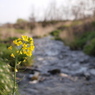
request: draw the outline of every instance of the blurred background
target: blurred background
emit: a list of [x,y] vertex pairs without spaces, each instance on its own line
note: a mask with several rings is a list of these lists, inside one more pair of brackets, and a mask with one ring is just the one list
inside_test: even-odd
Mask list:
[[[24,73],[20,72],[20,76],[18,73],[18,79],[17,77],[18,81],[23,74],[25,77],[25,79],[21,81],[20,87],[20,91],[21,95],[34,95],[58,95],[60,92],[60,95],[95,95],[95,86],[92,84],[95,83],[95,0],[0,0],[0,61],[3,62],[7,63],[12,65],[14,61],[10,56],[11,52],[15,52],[15,50],[10,52],[6,49],[10,45],[12,45],[12,41],[22,35],[26,35],[34,38],[34,40],[36,48],[34,54],[31,58],[28,58],[26,62],[22,62],[19,68],[17,69],[19,70],[27,68],[27,73]],[[30,74],[30,69],[34,72],[36,71],[40,72],[40,76],[41,78],[39,80],[39,76],[30,78],[31,77],[26,77],[31,75]],[[43,85],[37,84],[35,87],[36,89],[35,91],[33,87],[34,85],[32,84],[35,79],[38,84],[40,82],[38,81],[45,81],[45,79],[47,80],[46,84],[41,83]],[[22,84],[26,84],[24,83],[29,83],[29,86],[26,88],[21,88]],[[22,56],[19,56],[19,61],[23,61]],[[72,76],[77,80],[73,82],[71,80],[75,80],[70,76]],[[52,84],[55,88],[53,89],[51,85],[48,84]],[[29,92],[29,88],[33,89],[33,90]],[[47,89],[47,92],[43,92],[45,91],[42,89]],[[37,69],[35,70],[31,69],[32,67]],[[60,72],[61,76],[57,76]],[[3,70],[2,66],[0,66],[1,69]],[[56,76],[52,76],[54,73]],[[55,86],[57,84],[58,88]],[[46,74],[47,76],[43,75]],[[65,83],[62,85],[60,84]],[[65,76],[66,80],[64,78]],[[66,75],[63,74],[65,73]],[[75,87],[72,86],[74,85]],[[50,89],[47,88],[49,87]],[[93,89],[90,88],[92,87]]]
[[[73,0],[39,0],[41,1],[35,0],[36,1],[31,0],[25,1],[27,0],[18,0],[12,1],[14,0],[8,0],[10,1],[2,0],[4,1],[0,1],[0,14],[1,12],[0,19],[0,39],[2,39],[14,37],[19,37],[22,35],[27,35],[33,37],[37,37],[37,38],[46,36],[47,35],[51,35],[55,36],[55,39],[58,39],[64,41],[65,44],[70,46],[73,49],[83,49],[84,45],[89,43],[92,39],[94,40],[94,38],[95,32],[94,34],[95,26],[95,20],[94,22],[95,14],[95,0],[77,0],[79,1]],[[86,34],[86,38],[82,37]],[[88,53],[91,53],[86,51],[88,50],[84,50]],[[90,37],[90,38],[88,37],[89,35]],[[90,54],[93,55],[95,54]],[[93,37],[92,36],[93,34]]]
[[[66,28],[62,30],[61,31],[62,35],[64,35],[63,32],[64,30],[69,31],[71,30],[73,31],[72,28],[72,27],[82,25],[82,26],[88,23],[89,25],[91,22],[94,23],[93,19],[95,14],[95,4],[94,6],[95,1],[93,0],[78,0],[80,1],[72,0],[39,0],[41,1],[35,0],[36,1],[31,0],[25,1],[27,0],[14,0],[16,1],[10,0],[9,1],[3,0],[5,1],[0,1],[0,11],[1,15],[0,16],[0,35],[2,35],[1,38],[9,37],[18,36],[22,33],[22,34],[26,34],[25,33],[30,35],[31,33],[31,36],[42,36],[46,35],[54,30],[55,30],[61,27]],[[79,30],[81,33],[83,30],[83,28],[80,26],[82,29],[81,31]],[[78,29],[73,32],[77,32],[78,30]],[[88,29],[86,30],[83,31],[89,31]],[[70,28],[72,29],[68,30],[68,28]],[[10,32],[10,33],[8,32],[9,30]],[[66,32],[65,36],[67,34]],[[63,36],[62,39],[64,38]],[[14,34],[16,33],[16,35]]]
[[[36,1],[31,0],[25,1],[27,0],[14,0],[16,1],[10,0],[9,1],[3,0],[5,1],[0,1],[0,14],[1,12],[0,19],[0,37],[1,39],[5,38],[14,37],[18,37],[23,34],[27,35],[31,35],[33,37],[42,37],[49,34],[54,31],[60,31],[60,34],[59,32],[55,32],[59,35],[57,35],[58,38],[64,40],[67,44],[71,44],[68,41],[69,39],[70,41],[74,40],[74,36],[79,36],[85,32],[85,33],[89,31],[94,31],[94,24],[95,6],[95,1],[93,0],[77,0],[79,1],[73,0],[39,0],[41,1],[35,0]],[[67,40],[67,43],[66,41]],[[73,46],[72,47],[73,49]]]

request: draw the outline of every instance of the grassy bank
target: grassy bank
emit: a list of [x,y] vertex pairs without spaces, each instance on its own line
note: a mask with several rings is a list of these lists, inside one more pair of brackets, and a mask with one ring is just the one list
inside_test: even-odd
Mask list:
[[56,40],[62,40],[66,45],[71,46],[69,47],[73,50],[83,50],[86,54],[90,55],[95,56],[95,21],[93,21],[95,20],[91,21],[87,23],[87,22],[80,23],[73,21],[75,22],[71,22],[73,23],[67,27],[64,25],[60,27],[62,28],[58,28],[57,30],[51,32],[51,36],[52,35],[54,36]]

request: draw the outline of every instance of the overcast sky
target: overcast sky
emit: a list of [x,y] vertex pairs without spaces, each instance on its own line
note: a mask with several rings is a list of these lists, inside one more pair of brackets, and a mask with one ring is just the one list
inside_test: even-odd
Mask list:
[[[37,9],[42,10],[42,8],[45,8],[51,0],[0,0],[0,23],[13,22],[15,22],[17,18],[21,18],[28,19],[31,13],[32,6],[36,8],[35,9],[39,8]],[[58,1],[63,1],[61,0],[60,0]]]
[[70,5],[69,6],[72,4],[74,4],[76,0],[0,0],[0,23],[5,23],[9,22],[13,23],[19,18],[28,19],[31,14],[32,8],[34,7],[33,11],[34,10],[36,10],[37,13],[38,11],[38,16],[44,9],[45,11],[45,7],[46,9],[48,5],[51,1],[57,1],[55,2],[59,5],[64,4],[64,6],[68,6],[69,3]]

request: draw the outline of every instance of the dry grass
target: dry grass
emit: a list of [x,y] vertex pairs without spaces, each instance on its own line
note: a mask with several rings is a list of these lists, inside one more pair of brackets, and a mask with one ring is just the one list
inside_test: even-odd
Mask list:
[[66,23],[67,25],[67,22],[57,22],[59,23],[51,24],[47,24],[44,28],[42,24],[43,23],[35,23],[35,27],[33,29],[29,29],[29,28],[26,30],[22,30],[27,32],[22,33],[21,34],[19,30],[18,32],[16,31],[21,29],[16,29],[13,27],[9,28],[11,27],[7,28],[9,27],[4,27],[0,28],[0,38],[3,39],[10,37],[20,37],[22,34],[25,35],[33,37],[42,37],[49,34],[51,32],[55,30],[59,27],[65,24]]
[[[58,27],[65,27],[65,29],[64,30],[62,30],[62,32],[60,32],[60,37],[61,39],[67,39],[69,41],[73,40],[75,32],[77,34],[77,33],[80,33],[80,31],[82,32],[82,31],[84,31],[84,29],[86,29],[89,30],[90,28],[86,28],[89,27],[89,24],[87,24],[91,22],[91,19],[86,19],[86,20],[78,20],[78,21],[65,21],[64,23],[63,21],[56,22],[54,24],[48,23],[48,24],[45,24],[45,26],[43,26],[44,25],[44,22],[35,23],[33,24],[33,23],[29,23],[29,25],[27,24],[28,25],[27,28],[23,29],[23,31],[16,32],[17,30],[20,30],[20,29],[17,29],[14,27],[15,24],[14,25],[11,25],[11,27],[8,28],[8,27],[2,27],[0,28],[0,37],[1,39],[4,39],[9,37],[20,37],[23,34],[23,35],[31,36],[31,37],[42,37],[49,34],[53,31],[59,28]],[[34,25],[35,27],[34,27],[31,29],[31,28],[29,28],[29,25],[31,26],[32,25],[33,26]],[[84,26],[84,23],[86,23],[85,26]],[[23,32],[23,31],[26,31],[26,32]],[[23,32],[23,33],[20,33],[20,32]],[[19,27],[19,25],[17,25]],[[85,27],[83,28],[83,27]],[[88,25],[88,26],[87,26]],[[24,26],[23,26],[24,27]]]
[[67,44],[69,41],[69,43],[73,41],[75,38],[76,37],[80,36],[79,37],[83,34],[83,33],[93,31],[95,31],[95,26],[92,25],[92,22],[95,22],[95,19],[91,18],[89,18],[87,19],[75,21],[70,22],[72,23],[68,22],[70,23],[66,22],[68,23],[64,25],[67,27],[62,31],[61,31],[59,35],[62,40],[66,41]]
[[0,32],[0,39],[5,39],[11,37],[20,37],[21,34],[19,33],[14,32],[14,29],[10,29],[4,28],[6,29],[3,28]]

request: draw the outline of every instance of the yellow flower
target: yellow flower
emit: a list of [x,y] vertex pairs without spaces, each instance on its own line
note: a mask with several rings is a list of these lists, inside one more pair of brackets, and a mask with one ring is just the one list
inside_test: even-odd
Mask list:
[[12,52],[11,57],[15,58],[14,54]]
[[22,35],[22,40],[24,41],[28,41],[28,36],[26,36]]
[[33,51],[35,47],[34,46],[30,46],[31,51]]
[[20,54],[22,54],[22,51],[20,51]]
[[22,41],[18,41],[17,44],[17,46],[19,46],[23,44]]
[[29,38],[30,41],[33,41],[33,38]]
[[17,68],[16,70],[15,68],[15,72],[18,72]]
[[23,39],[20,38],[17,39],[18,41]]
[[34,45],[33,39],[32,41],[29,41],[30,45]]
[[19,61],[18,64],[19,66],[21,63],[21,61]]
[[12,46],[11,46],[7,48],[10,50],[12,50]]
[[23,51],[24,50],[27,49],[27,44],[24,43],[22,46]]
[[26,55],[30,57],[31,57],[32,54],[29,50]]
[[26,62],[25,58],[23,61],[24,62]]
[[19,53],[18,49],[16,52],[17,53]]
[[17,45],[17,40],[14,40],[13,43]]

